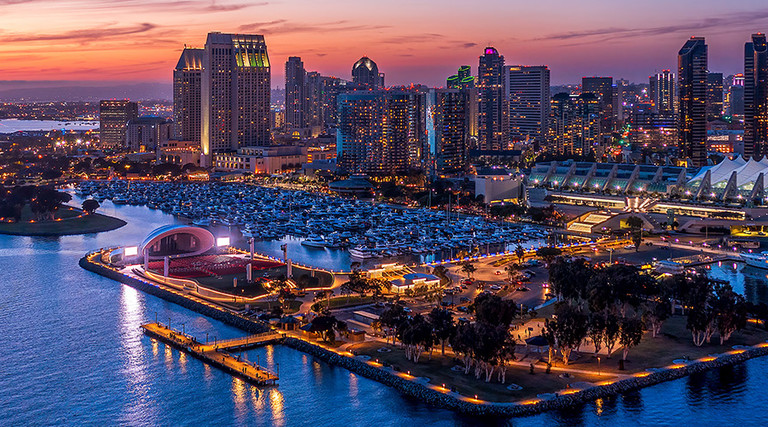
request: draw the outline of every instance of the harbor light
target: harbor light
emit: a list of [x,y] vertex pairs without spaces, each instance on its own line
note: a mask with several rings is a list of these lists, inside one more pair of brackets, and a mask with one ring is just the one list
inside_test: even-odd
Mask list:
[[217,246],[220,247],[225,246],[229,246],[230,244],[230,238],[227,236],[223,237],[218,237],[216,240]]
[[124,250],[124,256],[129,257],[138,255],[138,247],[134,246],[129,246],[131,247],[125,247]]

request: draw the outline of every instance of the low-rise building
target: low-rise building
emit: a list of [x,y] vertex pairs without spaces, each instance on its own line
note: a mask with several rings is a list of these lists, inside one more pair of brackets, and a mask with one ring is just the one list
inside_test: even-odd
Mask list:
[[307,162],[307,152],[305,147],[295,146],[254,146],[241,148],[234,152],[216,153],[214,159],[214,166],[217,171],[233,171],[250,172],[256,174],[272,174],[300,168],[303,164]]

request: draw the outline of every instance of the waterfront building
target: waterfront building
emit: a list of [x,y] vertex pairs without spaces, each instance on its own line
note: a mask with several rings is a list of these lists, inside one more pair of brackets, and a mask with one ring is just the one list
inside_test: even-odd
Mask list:
[[493,46],[485,47],[484,54],[479,59],[477,86],[478,94],[478,148],[482,150],[506,150],[509,144],[508,131],[508,108],[505,93],[504,70],[504,58]]
[[744,105],[744,154],[746,158],[763,156],[768,155],[768,45],[765,34],[752,34],[751,42],[745,44],[743,99]]
[[673,115],[676,111],[676,89],[675,74],[668,70],[664,70],[649,77],[649,96],[655,112],[661,115]]
[[138,117],[138,103],[127,100],[102,100],[100,103],[100,124],[99,131],[101,146],[104,148],[118,149],[126,147],[126,130],[128,122]]
[[166,141],[160,141],[156,150],[156,161],[159,163],[170,163],[182,166],[188,164],[192,164],[196,166],[200,166],[200,145],[199,141],[168,140]]
[[265,41],[263,35],[252,35],[209,33],[205,47],[205,58],[202,77],[202,119],[201,144],[203,157],[206,163],[214,152],[234,151],[243,147],[269,145],[271,140],[270,127],[270,88],[271,70]]
[[384,87],[384,74],[379,72],[378,65],[368,57],[364,56],[354,63],[352,69],[352,79],[354,83],[367,86],[370,88],[377,89]]
[[430,157],[433,163],[435,173],[440,175],[464,172],[468,165],[468,149],[471,137],[470,128],[473,117],[471,105],[476,99],[474,89],[452,89],[432,89],[429,93],[428,110],[430,114],[427,118],[427,125],[430,150]]
[[723,73],[715,73],[709,72],[707,76],[707,116],[708,120],[716,120],[722,118],[723,114]]
[[450,88],[462,89],[475,88],[475,79],[472,75],[471,67],[468,65],[463,65],[459,67],[457,74],[448,77],[447,82],[447,87]]
[[185,47],[173,72],[173,101],[174,139],[200,142],[201,128],[201,80],[205,50],[203,49]]
[[130,120],[127,125],[126,134],[126,147],[129,151],[136,152],[140,152],[155,151],[162,143],[171,139],[173,124],[165,119],[160,117],[152,116],[143,116],[138,118]]
[[214,166],[217,171],[240,172],[247,172],[255,174],[274,174],[299,169],[307,160],[307,147],[295,146],[249,146],[240,148],[235,152],[215,153],[214,158]]
[[601,139],[610,139],[613,129],[613,81],[612,77],[582,77],[582,94],[586,94],[591,93],[597,98],[599,106],[599,115],[600,127],[599,131]]
[[304,93],[306,73],[303,62],[300,57],[289,57],[285,64],[285,125],[289,128],[300,128],[305,127],[305,122],[304,115],[306,102]]
[[550,113],[550,70],[545,66],[530,66],[516,65],[505,67],[506,93],[509,109],[509,135],[512,141],[519,141],[532,140],[543,144],[549,126],[548,124]]
[[357,91],[338,94],[339,127],[337,131],[337,145],[339,168],[351,173],[361,173],[375,175],[385,175],[402,174],[410,167],[419,167],[423,159],[426,140],[424,109],[427,94],[412,90],[387,90],[385,91]]
[[693,166],[702,166],[706,164],[706,111],[708,48],[703,37],[691,37],[680,50],[678,56],[678,83],[679,117],[678,124],[679,158],[686,161],[690,161]]

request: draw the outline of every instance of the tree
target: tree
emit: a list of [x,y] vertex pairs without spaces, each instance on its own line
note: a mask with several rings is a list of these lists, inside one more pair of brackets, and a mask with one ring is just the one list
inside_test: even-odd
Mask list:
[[626,224],[630,229],[632,233],[632,237],[635,247],[636,251],[639,251],[639,248],[642,242],[642,233],[643,221],[640,217],[636,216],[631,216],[626,219]]
[[541,247],[536,250],[536,255],[544,260],[547,265],[548,265],[558,256],[562,255],[562,249],[555,247]]
[[654,300],[650,300],[645,303],[645,308],[643,312],[643,320],[645,324],[650,330],[653,338],[657,337],[663,324],[670,316],[671,306],[669,299],[661,297]]
[[619,341],[623,348],[623,355],[622,360],[626,361],[629,349],[639,344],[642,338],[644,326],[642,320],[635,317],[621,319],[620,328]]
[[514,301],[503,299],[497,295],[488,293],[482,293],[475,298],[470,308],[474,311],[477,322],[482,323],[486,323],[490,325],[498,325],[508,327],[516,315],[517,307]]
[[89,214],[93,214],[100,206],[100,205],[97,200],[91,199],[86,199],[82,204],[82,210]]
[[561,301],[565,301],[571,304],[580,306],[582,302],[586,297],[589,289],[589,284],[595,274],[594,270],[590,264],[583,258],[574,259],[570,260],[562,258],[558,258],[548,264],[551,288]]
[[594,354],[598,354],[603,345],[606,329],[606,320],[603,313],[590,313],[589,318],[589,324],[588,337],[592,340],[595,350]]
[[379,320],[383,326],[389,327],[390,331],[388,335],[393,337],[393,345],[395,337],[397,337],[397,331],[404,322],[406,321],[408,317],[403,308],[400,304],[393,304],[385,310],[380,316]]
[[445,286],[449,285],[452,281],[448,275],[448,270],[442,265],[438,265],[433,268],[432,273],[434,275],[440,279],[440,285]]
[[605,330],[603,338],[605,346],[607,350],[608,356],[606,357],[611,358],[615,345],[618,340],[620,332],[620,319],[613,314],[608,314],[605,318]]
[[473,325],[465,322],[457,326],[456,333],[448,339],[455,353],[460,354],[464,367],[464,374],[468,374],[472,364],[473,352],[474,346],[478,339],[476,331]]
[[518,259],[518,263],[521,265],[525,255],[525,250],[519,245],[518,244],[515,248],[515,255],[516,255]]
[[445,345],[455,333],[456,329],[451,312],[445,309],[435,308],[429,313],[428,318],[429,322],[433,328],[436,339],[441,343],[441,354],[445,356]]
[[732,333],[746,326],[747,316],[747,306],[744,297],[734,292],[732,288],[729,284],[719,284],[714,287],[714,298],[713,303],[715,314],[715,324],[720,336],[720,344],[723,345],[730,337]]
[[560,351],[565,365],[568,364],[570,355],[573,349],[578,348],[588,333],[588,320],[587,315],[580,310],[568,304],[559,304],[556,310],[556,320],[546,320],[545,327],[554,338],[557,347]]
[[402,322],[397,332],[398,337],[405,347],[405,354],[407,359],[417,363],[423,351],[432,347],[434,343],[434,337],[432,325],[428,322],[419,313],[411,319]]
[[329,342],[333,342],[335,339],[335,330],[339,327],[337,319],[333,316],[328,314],[322,314],[313,319],[310,325],[310,331],[314,333],[319,333],[324,341]]
[[477,270],[475,266],[469,261],[462,263],[461,271],[465,272],[467,274],[467,278],[470,279],[473,273]]

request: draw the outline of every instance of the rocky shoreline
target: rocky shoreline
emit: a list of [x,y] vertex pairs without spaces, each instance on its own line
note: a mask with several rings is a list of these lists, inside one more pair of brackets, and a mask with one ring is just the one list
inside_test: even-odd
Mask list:
[[[547,411],[577,406],[594,400],[613,396],[626,392],[681,378],[696,373],[740,363],[753,358],[768,355],[768,345],[750,347],[723,354],[709,361],[694,361],[688,364],[673,368],[663,368],[645,375],[628,378],[604,385],[598,385],[566,394],[559,394],[548,400],[533,399],[528,403],[474,402],[462,399],[459,394],[434,390],[422,384],[406,379],[354,357],[344,356],[304,340],[289,337],[282,341],[284,345],[317,358],[325,362],[345,369],[393,388],[406,395],[434,406],[456,411],[463,414],[484,417],[514,417],[531,415]],[[270,330],[268,325],[186,298],[147,282],[126,276],[96,262],[89,261],[87,255],[78,262],[82,268],[112,279],[217,320],[251,333],[258,333]]]

